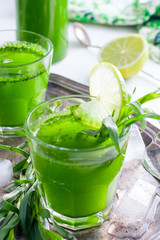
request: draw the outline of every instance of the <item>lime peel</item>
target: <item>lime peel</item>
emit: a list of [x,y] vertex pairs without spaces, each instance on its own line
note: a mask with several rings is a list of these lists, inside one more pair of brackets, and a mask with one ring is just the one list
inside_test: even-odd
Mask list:
[[119,70],[124,78],[127,79],[137,74],[142,68],[145,63],[148,59],[149,55],[148,44],[144,37],[139,34],[135,33],[131,33],[133,34],[129,34],[123,35],[123,36],[111,41],[103,46],[100,50],[98,56],[99,63],[100,62],[110,62],[116,66]]
[[77,110],[78,114],[81,118],[81,120],[88,124],[96,127],[100,127],[102,124],[103,119],[107,117],[112,115],[114,113],[113,117],[115,121],[118,119],[121,107],[128,102],[128,95],[126,91],[124,80],[121,74],[117,68],[111,64],[106,62],[102,62],[95,66],[91,72],[89,82],[89,89],[91,98],[90,102],[80,104],[80,105]]

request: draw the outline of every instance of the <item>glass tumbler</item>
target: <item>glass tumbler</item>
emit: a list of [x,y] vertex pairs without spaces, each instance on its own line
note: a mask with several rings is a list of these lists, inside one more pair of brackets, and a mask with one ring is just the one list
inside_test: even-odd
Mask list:
[[[73,230],[88,228],[102,224],[106,218],[112,206],[112,202],[116,191],[118,179],[121,167],[123,163],[126,149],[128,141],[129,131],[120,139],[120,147],[123,154],[119,154],[112,144],[106,145],[99,147],[80,149],[73,149],[55,146],[55,145],[44,142],[34,134],[44,119],[48,119],[53,116],[52,109],[55,109],[56,114],[63,113],[69,106],[78,104],[83,101],[90,101],[90,96],[76,96],[68,96],[52,99],[37,106],[29,113],[25,123],[25,128],[30,150],[31,158],[38,178],[40,191],[48,208],[56,222],[66,228]],[[56,121],[59,121],[58,116]]]
[[11,30],[5,31],[0,31],[0,137],[4,138],[9,137],[17,137],[21,136],[25,134],[23,130],[22,130],[25,119],[29,111],[38,104],[44,100],[49,77],[50,66],[52,61],[53,46],[50,40],[38,34],[26,31]]

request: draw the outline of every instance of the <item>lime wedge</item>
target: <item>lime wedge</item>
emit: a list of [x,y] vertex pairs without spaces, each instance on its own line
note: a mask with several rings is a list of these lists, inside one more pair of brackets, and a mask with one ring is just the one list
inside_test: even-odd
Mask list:
[[139,34],[134,33],[136,34],[128,34],[114,40],[108,43],[101,48],[99,52],[98,57],[99,62],[109,62],[116,66],[120,71],[123,77],[123,78],[127,79],[135,75],[140,71],[147,60],[149,55],[148,46],[148,44],[144,37]]
[[126,91],[124,80],[121,74],[117,68],[111,64],[109,63],[104,62],[99,64],[94,67],[90,75],[89,89],[90,91],[91,101],[89,102],[80,104],[80,105],[78,109],[78,115],[81,116],[82,121],[88,122],[88,124],[93,126],[94,124],[97,128],[98,127],[102,124],[102,122],[105,117],[113,115],[115,121],[117,120],[120,112],[121,107],[128,102],[128,95]]

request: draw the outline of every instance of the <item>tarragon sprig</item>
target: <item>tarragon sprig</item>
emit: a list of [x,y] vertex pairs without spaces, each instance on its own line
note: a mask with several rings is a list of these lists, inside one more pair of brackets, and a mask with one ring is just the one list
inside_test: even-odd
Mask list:
[[3,196],[3,200],[0,204],[0,240],[15,240],[15,229],[19,226],[26,237],[30,240],[52,240],[71,239],[76,240],[76,237],[71,234],[61,227],[56,224],[53,218],[53,223],[54,227],[61,235],[49,230],[48,218],[50,218],[50,212],[44,207],[41,195],[39,193],[37,180],[32,164],[29,154],[21,148],[27,144],[23,144],[18,147],[9,146],[0,144],[0,148],[7,150],[13,151],[20,154],[26,157],[13,168],[14,172],[19,174],[19,180],[14,181],[7,187],[5,189],[7,193]]
[[103,141],[107,139],[109,136],[112,141],[113,144],[118,152],[121,153],[120,148],[120,144],[119,146],[120,139],[124,134],[127,129],[133,124],[137,122],[140,122],[141,126],[141,131],[144,131],[146,127],[147,122],[146,121],[147,118],[155,119],[159,121],[160,119],[160,115],[150,111],[142,108],[142,105],[147,102],[157,98],[160,98],[160,88],[157,89],[157,90],[148,94],[140,98],[135,101],[131,102],[131,97],[129,102],[121,108],[118,120],[115,123],[114,117],[114,113],[110,116],[106,117],[102,122],[102,126],[98,130],[94,130],[90,129],[78,133],[78,135],[83,134],[84,134],[98,138],[98,140]]

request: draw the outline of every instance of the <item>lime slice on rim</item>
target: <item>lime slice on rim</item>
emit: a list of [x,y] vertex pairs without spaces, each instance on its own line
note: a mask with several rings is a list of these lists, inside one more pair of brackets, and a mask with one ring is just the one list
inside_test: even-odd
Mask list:
[[144,37],[139,34],[133,33],[135,34],[127,34],[108,43],[101,48],[99,52],[98,57],[99,62],[109,62],[116,66],[120,71],[122,75],[125,79],[129,78],[135,75],[140,71],[147,60],[149,55],[148,46],[148,44]]
[[117,120],[120,112],[121,107],[128,102],[128,95],[126,91],[124,80],[121,74],[117,68],[111,64],[109,63],[104,62],[99,64],[94,67],[90,75],[89,83],[89,87],[91,99],[91,101],[86,103],[87,102],[80,104],[80,105],[78,109],[78,115],[81,116],[82,121],[88,122],[88,124],[97,127],[101,126],[102,122],[105,117],[110,116],[114,113],[113,117],[114,117],[115,121]]

